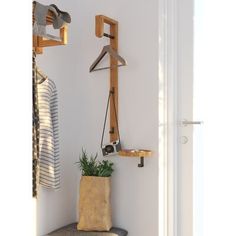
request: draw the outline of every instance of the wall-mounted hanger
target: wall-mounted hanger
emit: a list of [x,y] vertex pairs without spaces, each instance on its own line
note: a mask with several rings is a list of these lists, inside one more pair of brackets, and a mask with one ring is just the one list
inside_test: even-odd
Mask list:
[[[127,64],[125,60],[121,57],[118,54],[118,21],[115,20],[103,15],[97,15],[95,18],[95,32],[96,36],[100,38],[104,37],[104,36],[109,38],[110,39],[110,43],[109,45],[104,47],[98,58],[96,60],[91,66],[90,68],[90,72],[95,70],[104,69],[110,69],[110,92],[111,90],[113,95],[114,101],[114,107],[111,102],[110,104],[110,132],[109,130],[110,136],[110,141],[112,142],[118,140],[119,137],[118,132],[118,126],[116,120],[117,118],[118,120],[118,62],[120,61],[121,65],[123,64]],[[97,65],[105,55],[107,53],[111,54],[110,55],[110,67],[106,68],[102,68],[94,69]],[[105,33],[104,34],[104,29],[105,24],[109,25],[110,30],[109,34]]]
[[[42,54],[43,52],[43,48],[46,47],[53,46],[66,45],[67,43],[67,26],[65,23],[59,30],[59,37],[51,35],[49,35],[49,34],[44,37],[36,35],[33,35],[33,50],[38,54]],[[52,8],[48,10],[48,13],[46,17],[46,23],[47,25],[51,25],[54,23],[55,13],[55,12],[51,10]],[[34,13],[36,2],[33,2],[33,25],[35,21]]]
[[[105,46],[100,54],[93,64],[92,64],[90,68],[90,72],[92,71],[104,69],[110,69],[110,91],[109,98],[111,94],[113,99],[113,103],[114,104],[110,103],[110,141],[113,142],[121,139],[119,138],[118,119],[118,66],[119,68],[118,61],[125,65],[127,65],[126,61],[118,55],[118,21],[115,20],[103,15],[97,15],[95,19],[96,26],[95,30],[96,36],[100,38],[104,36],[110,38],[110,45]],[[137,167],[144,167],[144,158],[152,156],[153,154],[152,150],[138,149],[123,149],[119,151],[119,155],[125,157],[133,157],[140,158],[140,162]],[[110,67],[100,68],[94,69],[98,64],[107,53],[111,54],[110,55]],[[101,147],[103,146],[103,138],[106,121],[108,107],[109,103],[109,99],[108,99],[107,108],[106,112],[102,138]],[[110,27],[110,34],[104,33],[104,24],[108,24]]]
[[[111,67],[112,66],[107,67],[97,68],[96,67],[103,58],[107,53],[112,57],[121,63],[122,64],[116,65],[120,67],[121,66],[126,66],[127,64],[126,60],[123,58],[114,50],[112,48],[110,45],[105,45],[107,46],[104,46],[100,54],[94,62],[90,67],[89,71],[91,72],[94,71],[102,70],[106,69],[110,69]],[[113,65],[112,67],[114,67]]]

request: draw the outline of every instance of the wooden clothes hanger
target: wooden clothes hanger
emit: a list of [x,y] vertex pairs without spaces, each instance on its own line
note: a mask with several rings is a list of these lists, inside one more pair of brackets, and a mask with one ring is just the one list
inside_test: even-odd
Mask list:
[[48,77],[42,73],[42,72],[36,65],[36,72],[41,78],[38,83],[39,84],[43,83],[47,78],[48,80]]
[[38,75],[42,78],[38,81],[36,82],[39,84],[43,83],[47,78],[48,80],[48,78],[39,68],[36,64],[36,54],[37,56],[36,50],[33,50],[32,53],[33,71],[35,71],[35,75]]
[[113,67],[115,67],[126,66],[127,64],[126,60],[123,58],[114,50],[112,48],[110,45],[105,45],[107,46],[104,46],[101,52],[97,58],[90,67],[89,71],[91,72],[100,70],[109,69],[112,67],[108,67],[96,68],[96,67],[103,58],[107,53],[115,59],[121,63],[122,64],[120,64],[116,66]]

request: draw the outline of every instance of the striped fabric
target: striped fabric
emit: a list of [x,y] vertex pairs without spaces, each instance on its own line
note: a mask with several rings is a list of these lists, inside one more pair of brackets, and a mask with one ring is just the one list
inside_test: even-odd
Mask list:
[[[39,131],[39,182],[42,186],[55,189],[60,189],[60,173],[59,150],[59,138],[58,119],[58,115],[57,92],[56,87],[53,81],[47,78],[44,82],[38,84],[38,97],[39,119],[40,126]],[[37,78],[40,76],[38,74]]]
[[38,181],[39,163],[38,164],[39,157],[39,117],[38,104],[37,85],[36,67],[36,63],[35,59],[36,55],[33,51],[33,56],[32,60],[33,64],[32,69],[32,79],[33,79],[32,83],[33,87],[32,86],[33,97],[33,101],[32,105],[33,105],[32,109],[33,113],[33,117],[32,136],[32,146],[33,144],[32,149],[33,153],[32,157],[33,157],[32,161],[33,173],[32,171],[33,176],[32,177],[33,197],[37,197],[38,185]]

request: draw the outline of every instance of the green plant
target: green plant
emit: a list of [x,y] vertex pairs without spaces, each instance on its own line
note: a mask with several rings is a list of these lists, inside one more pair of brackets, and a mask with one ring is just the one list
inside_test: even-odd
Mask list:
[[78,162],[75,163],[78,164],[83,176],[97,176],[98,172],[97,161],[96,163],[97,153],[95,156],[91,155],[89,159],[87,154],[85,150],[82,149],[82,154],[81,154]]
[[114,171],[113,167],[113,163],[108,161],[109,160],[104,160],[101,162],[99,162],[98,167],[98,176],[106,177],[110,177],[111,176],[113,171]]
[[110,177],[113,171],[114,171],[113,167],[113,163],[107,160],[103,160],[102,162],[99,162],[96,160],[98,155],[97,153],[95,156],[92,155],[91,154],[89,159],[88,155],[85,150],[82,149],[82,154],[81,154],[78,162],[75,163],[78,164],[79,169],[82,171],[82,175],[85,176],[93,176],[106,177]]

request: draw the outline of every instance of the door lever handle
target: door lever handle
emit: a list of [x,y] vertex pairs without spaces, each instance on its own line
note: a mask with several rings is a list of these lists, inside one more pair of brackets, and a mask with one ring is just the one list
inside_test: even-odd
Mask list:
[[185,126],[190,125],[199,125],[203,124],[203,121],[189,121],[184,119],[184,120],[181,121],[181,125]]

